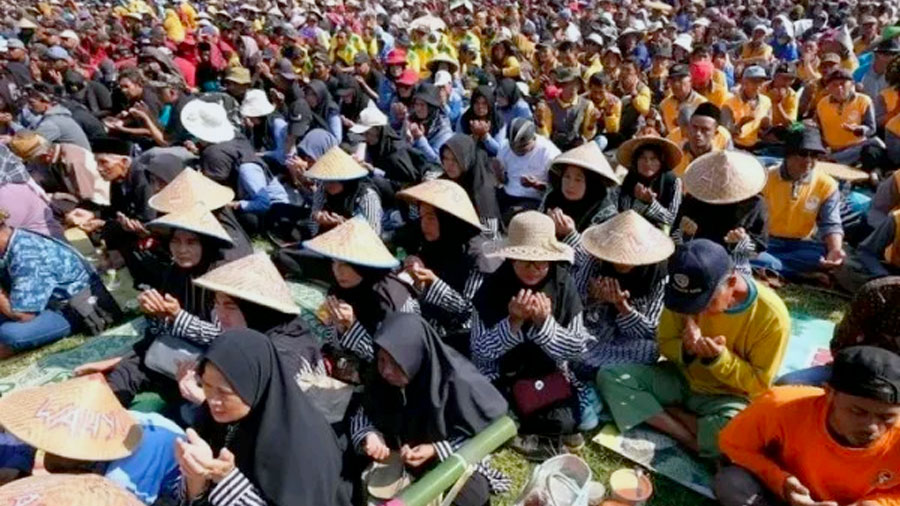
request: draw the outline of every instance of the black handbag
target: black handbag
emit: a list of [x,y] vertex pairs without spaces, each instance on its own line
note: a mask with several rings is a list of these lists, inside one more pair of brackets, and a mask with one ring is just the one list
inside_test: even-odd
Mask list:
[[103,332],[122,319],[123,313],[115,300],[103,284],[99,276],[91,271],[89,285],[61,304],[60,311],[69,322],[73,329],[94,336]]

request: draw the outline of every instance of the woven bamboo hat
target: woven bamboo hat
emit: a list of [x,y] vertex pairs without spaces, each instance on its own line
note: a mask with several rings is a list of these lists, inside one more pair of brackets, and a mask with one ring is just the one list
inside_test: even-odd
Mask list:
[[[34,448],[70,459],[86,461],[110,461],[124,458],[132,454],[142,438],[142,428],[122,406],[101,374],[94,374],[40,387],[17,390],[0,399],[0,424],[7,431]],[[68,500],[59,504],[71,504]]]
[[634,162],[633,158],[635,153],[641,148],[648,145],[654,145],[659,146],[665,156],[663,170],[670,170],[679,165],[683,155],[681,150],[676,144],[669,140],[661,137],[653,136],[646,136],[630,139],[618,147],[616,155],[618,163],[627,168],[631,169]]
[[687,192],[699,200],[713,204],[728,204],[743,201],[759,193],[766,184],[767,172],[754,156],[736,151],[718,151],[706,154],[694,160],[687,168],[682,178]]
[[435,179],[408,188],[398,193],[398,197],[410,200],[426,203],[452,215],[472,225],[480,230],[482,229],[478,215],[466,191],[458,184],[452,181],[443,179]]
[[230,245],[234,243],[232,239],[212,213],[201,203],[197,202],[190,208],[171,213],[150,222],[148,226],[168,231],[175,229],[180,229],[185,230],[206,236],[226,243]]
[[508,228],[508,236],[504,239],[490,242],[485,245],[484,252],[487,257],[511,259],[529,261],[559,261],[574,262],[574,253],[572,248],[556,239],[554,223],[550,217],[537,211],[525,211],[513,216]]
[[0,505],[6,506],[45,505],[55,504],[69,506],[142,506],[143,504],[138,498],[103,476],[92,474],[47,474],[18,479],[0,487]]
[[559,155],[552,161],[550,171],[559,170],[566,165],[573,165],[598,174],[614,184],[618,186],[619,180],[614,171],[598,146],[595,142],[588,142]]
[[220,208],[234,199],[235,195],[232,189],[213,181],[199,172],[192,169],[185,169],[161,190],[149,199],[148,205],[159,212],[172,213],[192,208],[198,202],[203,204],[210,211]]
[[816,164],[816,168],[834,178],[842,181],[855,182],[859,182],[867,180],[870,178],[869,174],[864,171],[846,165],[831,162],[817,161]]
[[399,266],[399,261],[391,254],[378,235],[364,219],[355,217],[312,239],[303,242],[304,247],[323,256],[353,264],[376,268],[389,269]]
[[265,253],[259,252],[230,262],[208,272],[194,281],[195,285],[214,291],[222,293],[263,306],[275,309],[286,314],[300,314],[300,308],[295,304],[290,289],[273,263]]
[[323,155],[322,155],[305,174],[307,177],[323,181],[345,181],[359,179],[368,175],[368,171],[364,168],[354,159],[338,146],[334,146]]
[[583,247],[592,255],[603,261],[632,266],[653,264],[663,261],[674,252],[675,246],[672,240],[664,233],[654,226],[634,210],[628,210],[601,224],[591,226],[583,232]]

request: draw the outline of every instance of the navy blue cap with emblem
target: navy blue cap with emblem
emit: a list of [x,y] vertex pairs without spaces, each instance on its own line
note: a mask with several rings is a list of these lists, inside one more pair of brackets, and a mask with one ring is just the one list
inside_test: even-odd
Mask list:
[[734,270],[734,265],[730,255],[723,246],[706,239],[696,239],[678,247],[668,262],[669,279],[665,291],[664,305],[671,311],[684,314],[696,314],[702,312],[708,305],[721,281]]

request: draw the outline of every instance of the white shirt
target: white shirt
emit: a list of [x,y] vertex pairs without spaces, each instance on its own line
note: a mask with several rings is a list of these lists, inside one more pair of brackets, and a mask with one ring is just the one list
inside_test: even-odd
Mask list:
[[526,176],[531,176],[542,182],[547,182],[550,164],[561,152],[552,141],[542,135],[535,135],[535,147],[529,152],[522,156],[516,155],[509,146],[508,141],[504,141],[498,153],[497,158],[505,170],[507,180],[504,186],[505,192],[509,195],[515,197],[533,198],[538,200],[542,199],[542,192],[522,185],[521,179]]

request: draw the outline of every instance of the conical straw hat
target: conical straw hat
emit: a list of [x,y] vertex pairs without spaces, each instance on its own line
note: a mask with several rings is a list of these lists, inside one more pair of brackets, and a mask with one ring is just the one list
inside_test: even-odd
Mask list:
[[71,506],[143,506],[142,502],[132,494],[105,477],[94,474],[46,474],[19,479],[0,487],[0,506],[39,506],[48,505]]
[[142,436],[142,428],[122,406],[101,374],[95,374],[41,387],[13,391],[0,399],[0,424],[5,430],[36,449],[71,459],[86,461],[109,461],[121,459],[130,455],[138,445]]
[[363,178],[368,175],[368,171],[364,168],[354,159],[338,146],[334,146],[323,155],[322,155],[310,169],[306,171],[305,175],[310,178],[325,181],[345,181]]
[[190,208],[171,213],[150,222],[148,226],[163,229],[180,229],[189,231],[219,240],[229,244],[234,244],[232,239],[212,213],[201,203],[197,202]]
[[759,193],[766,184],[767,172],[754,156],[736,151],[718,151],[706,154],[694,160],[687,168],[682,178],[687,192],[699,200],[710,204],[728,204],[743,201]]
[[614,171],[598,146],[595,142],[588,142],[559,155],[552,161],[550,170],[559,170],[566,165],[573,165],[598,174],[614,184],[619,185],[619,180]]
[[681,149],[673,142],[665,138],[653,136],[646,136],[631,139],[620,145],[616,152],[617,159],[618,163],[627,168],[631,169],[634,162],[633,159],[634,153],[641,147],[652,144],[659,146],[662,150],[666,159],[661,161],[663,164],[663,170],[672,170],[679,164],[683,156]]
[[452,181],[443,179],[435,179],[408,188],[398,193],[397,197],[423,202],[450,214],[482,230],[478,215],[466,191],[458,184]]
[[487,243],[483,250],[487,257],[497,257],[528,261],[565,261],[571,263],[574,259],[574,253],[572,248],[556,239],[554,223],[550,217],[537,211],[526,211],[515,215],[509,225],[507,238]]
[[246,256],[228,263],[210,271],[193,281],[198,286],[280,311],[287,314],[300,314],[300,309],[294,302],[290,289],[275,266],[266,254],[261,251],[252,255]]
[[324,256],[349,263],[370,267],[386,269],[397,267],[400,263],[389,251],[378,235],[364,219],[355,217],[312,239],[302,242],[305,248]]
[[823,171],[826,174],[841,181],[856,182],[864,181],[869,179],[869,174],[862,170],[845,165],[831,162],[817,161],[816,164],[816,169]]
[[222,207],[233,200],[235,195],[232,189],[217,183],[200,173],[192,169],[185,169],[174,179],[161,190],[149,199],[148,204],[155,210],[166,213],[172,213],[192,207],[195,203],[200,202],[209,210],[214,210]]
[[675,245],[669,237],[633,210],[627,210],[601,224],[594,225],[585,230],[582,237],[585,250],[600,260],[619,264],[637,266],[658,263],[669,257],[674,251]]

